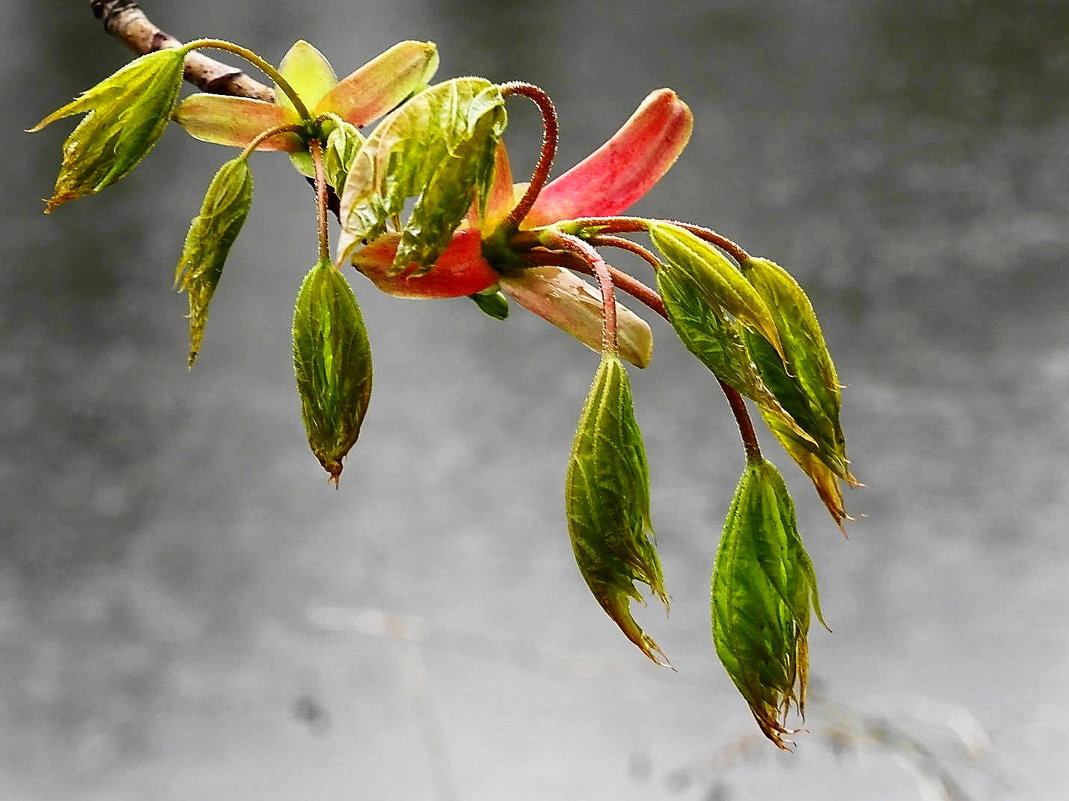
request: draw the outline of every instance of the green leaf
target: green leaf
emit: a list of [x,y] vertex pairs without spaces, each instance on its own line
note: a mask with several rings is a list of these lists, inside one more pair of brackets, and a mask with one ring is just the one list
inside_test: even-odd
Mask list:
[[712,577],[712,633],[716,651],[730,677],[747,702],[763,733],[780,748],[787,748],[785,738],[793,732],[785,726],[785,718],[792,704],[803,715],[808,671],[808,633],[811,606],[822,623],[814,569],[797,530],[793,502],[778,470],[769,462],[758,457],[747,464],[733,498],[719,546]]
[[493,173],[495,147],[507,122],[499,87],[480,78],[459,78],[436,85],[420,93],[383,120],[353,162],[341,203],[342,236],[338,247],[343,260],[362,242],[371,241],[386,232],[388,222],[400,216],[407,200],[415,199],[409,219],[405,222],[394,265],[399,270],[416,263],[423,273],[430,269],[475,201],[483,209]]
[[779,441],[814,483],[822,499],[837,523],[847,518],[838,479],[857,486],[849,470],[844,437],[840,421],[841,390],[835,369],[812,305],[799,285],[783,268],[766,259],[750,258],[742,264],[743,273],[773,311],[783,347],[784,359],[759,337],[748,336],[747,343],[755,365],[763,380],[783,406],[808,436],[803,438],[767,416],[766,420]]
[[708,306],[730,314],[744,327],[758,333],[769,341],[778,352],[782,352],[782,346],[773,316],[762,298],[734,264],[715,247],[682,228],[668,223],[650,222],[649,233],[652,241],[669,265],[684,276],[691,290],[699,294]]
[[343,468],[342,460],[355,443],[369,402],[372,382],[372,367],[370,347],[360,308],[346,279],[326,260],[321,260],[306,276],[297,295],[293,325],[293,348],[296,383],[302,406],[302,414],[310,447],[336,485]]
[[634,417],[632,397],[627,371],[617,355],[603,355],[583,410],[572,449],[566,479],[566,508],[570,537],[577,565],[594,597],[625,634],[654,662],[667,666],[667,659],[657,644],[641,628],[631,616],[630,600],[645,600],[634,582],[644,582],[668,608],[661,567],[651,536],[648,469],[640,431]]
[[801,439],[809,438],[764,383],[753,362],[745,340],[746,332],[738,322],[723,311],[708,302],[708,297],[689,271],[668,263],[657,270],[657,283],[670,323],[687,349],[718,378],[758,405],[762,412]]
[[59,119],[79,114],[87,114],[64,143],[62,165],[56,181],[53,197],[47,201],[46,214],[63,203],[101,190],[123,178],[144,158],[160,138],[176,105],[182,80],[183,56],[180,51],[167,49],[144,55],[130,63],[65,106],[50,114],[29,131],[37,131]]
[[246,158],[239,157],[224,164],[215,175],[205,195],[199,214],[192,219],[175,272],[175,287],[188,294],[189,310],[189,340],[188,365],[192,367],[200,349],[210,304],[230,250],[242,227],[251,207],[253,192],[253,177]]
[[497,320],[506,320],[509,315],[509,306],[507,297],[496,286],[488,290],[470,295],[471,299],[482,312]]
[[342,195],[348,173],[356,156],[365,144],[364,138],[355,126],[343,121],[334,128],[328,135],[324,152],[324,166],[328,183],[332,186],[339,197]]

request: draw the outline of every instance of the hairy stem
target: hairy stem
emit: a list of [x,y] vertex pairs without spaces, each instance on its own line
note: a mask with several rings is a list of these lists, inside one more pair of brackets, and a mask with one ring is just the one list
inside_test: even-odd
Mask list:
[[316,202],[319,257],[320,261],[329,261],[329,238],[327,213],[328,209],[327,196],[327,185],[324,168],[324,159],[322,145],[318,138],[313,138],[308,142],[313,161],[315,174],[314,182]]
[[[182,42],[162,30],[148,19],[137,3],[130,0],[90,0],[90,6],[94,16],[102,21],[106,32],[123,43],[131,50],[140,55],[164,49],[177,49],[183,46]],[[270,102],[274,100],[274,89],[253,79],[241,70],[194,51],[186,55],[184,65],[184,79],[205,92],[244,97]]]
[[248,158],[262,142],[274,136],[284,133],[300,133],[305,129],[302,125],[294,123],[274,127],[261,132],[248,143],[241,154],[241,158]]
[[531,180],[525,193],[513,210],[502,221],[501,226],[507,230],[517,229],[532,207],[547,182],[557,148],[559,133],[559,122],[552,100],[544,90],[531,84],[520,82],[512,82],[501,85],[502,96],[519,95],[529,98],[537,105],[543,119],[543,137],[539,158],[534,169]]
[[650,223],[664,223],[677,226],[714,245],[724,251],[736,261],[740,263],[750,258],[749,254],[738,244],[710,229],[684,222],[671,220],[648,219],[633,217],[594,217],[568,221],[569,227],[592,228],[597,229],[597,234],[630,233],[643,233],[648,231]]
[[[727,400],[739,430],[747,460],[752,461],[761,458],[761,450],[753,424],[741,395],[729,385],[717,378],[718,383]],[[607,268],[614,286],[635,298],[670,323],[670,319],[662,299],[656,291],[631,276],[611,267]],[[524,254],[523,261],[530,266],[558,266],[589,275],[595,274],[588,261],[570,253],[556,253],[548,251],[533,250]],[[640,245],[621,238],[611,237],[597,237],[591,244],[599,242],[603,244],[619,247],[637,254],[653,265],[660,265],[655,256]]]
[[618,340],[616,306],[613,279],[608,265],[594,248],[579,238],[547,228],[540,237],[544,246],[573,255],[586,265],[597,280],[602,297],[602,314],[603,320],[602,349],[605,354],[616,355],[618,351]]
[[214,39],[199,39],[181,46],[182,51],[190,52],[196,49],[209,48],[221,50],[237,55],[255,66],[276,83],[293,104],[295,110],[302,120],[308,121],[312,120],[312,115],[294,88],[276,68],[253,51],[242,46],[224,40]]

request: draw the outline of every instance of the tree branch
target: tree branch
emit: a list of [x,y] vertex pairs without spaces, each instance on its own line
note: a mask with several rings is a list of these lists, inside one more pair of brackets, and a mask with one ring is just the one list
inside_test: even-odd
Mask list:
[[[174,49],[182,46],[181,42],[152,23],[134,0],[89,0],[95,18],[102,20],[106,32],[140,55],[164,49]],[[253,79],[241,70],[196,52],[186,55],[184,69],[184,79],[206,92],[246,97],[270,102],[274,100],[274,89]]]

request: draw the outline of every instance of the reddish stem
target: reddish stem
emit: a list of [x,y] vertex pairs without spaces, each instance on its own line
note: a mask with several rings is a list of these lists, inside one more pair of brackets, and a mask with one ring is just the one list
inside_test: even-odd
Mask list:
[[500,225],[507,230],[516,230],[530,211],[548,179],[557,148],[559,133],[559,123],[553,102],[546,92],[535,85],[522,82],[511,82],[501,85],[502,96],[519,95],[529,98],[537,105],[543,120],[543,136],[540,154],[527,189],[520,201],[504,219]]
[[[747,460],[754,461],[761,458],[761,450],[753,424],[741,395],[718,377],[717,382],[725,395],[739,430]],[[667,321],[671,322],[661,296],[653,289],[627,274],[608,266],[610,277],[615,286],[638,300]],[[542,250],[532,250],[523,255],[524,263],[533,266],[553,266],[564,267],[583,274],[594,275],[594,270],[588,261],[571,253],[558,253]],[[659,262],[654,255],[641,246],[622,238],[599,236],[591,242],[618,247],[638,255],[657,268]]]
[[551,230],[546,230],[541,235],[542,245],[567,254],[572,254],[580,262],[586,266],[585,270],[594,275],[597,280],[602,297],[603,330],[602,345],[603,352],[613,355],[618,353],[618,340],[616,306],[613,279],[611,269],[600,255],[591,245],[576,237]]
[[628,233],[643,233],[648,231],[650,223],[664,223],[677,226],[714,245],[724,251],[739,263],[749,259],[749,255],[740,245],[710,229],[684,222],[672,220],[656,220],[633,217],[607,217],[601,218],[593,217],[569,221],[569,223],[583,227],[597,228],[597,234]]

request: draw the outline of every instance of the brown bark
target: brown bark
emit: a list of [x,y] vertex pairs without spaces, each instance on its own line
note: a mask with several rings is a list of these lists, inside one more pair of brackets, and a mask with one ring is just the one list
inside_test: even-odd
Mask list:
[[[173,49],[181,46],[182,42],[162,30],[149,19],[134,0],[90,0],[90,5],[95,17],[102,20],[106,32],[122,42],[135,53],[141,55],[163,49]],[[192,52],[185,57],[184,77],[189,82],[206,92],[246,97],[271,102],[274,98],[273,88],[253,79],[241,70],[206,56],[199,52]]]

